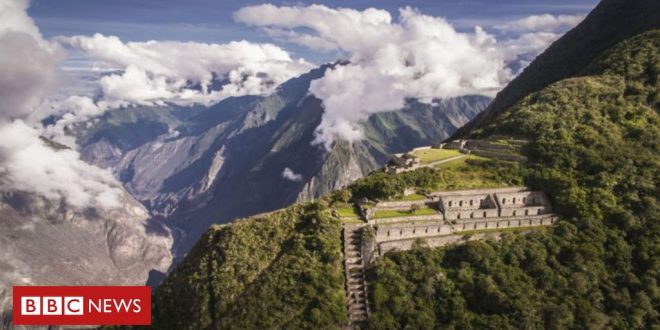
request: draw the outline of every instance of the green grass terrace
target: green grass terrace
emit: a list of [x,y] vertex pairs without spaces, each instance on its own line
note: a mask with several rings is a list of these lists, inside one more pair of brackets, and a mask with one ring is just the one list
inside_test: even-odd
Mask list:
[[524,185],[523,175],[524,167],[520,164],[515,162],[501,161],[473,155],[441,164],[435,167],[440,171],[440,176],[434,190],[439,191],[443,191],[467,189],[499,188]]
[[415,201],[422,200],[426,199],[426,196],[419,194],[415,194],[412,194],[401,197],[400,198],[396,198],[395,201]]
[[421,208],[413,212],[410,210],[377,210],[373,218],[376,219],[390,218],[399,217],[407,217],[412,216],[431,215],[439,213],[437,210],[430,208]]
[[453,157],[463,155],[458,150],[444,149],[423,149],[421,150],[417,150],[411,153],[420,158],[421,164],[427,164],[439,161]]
[[340,217],[359,217],[359,215],[356,211],[354,207],[338,207],[340,208],[335,208],[335,209]]

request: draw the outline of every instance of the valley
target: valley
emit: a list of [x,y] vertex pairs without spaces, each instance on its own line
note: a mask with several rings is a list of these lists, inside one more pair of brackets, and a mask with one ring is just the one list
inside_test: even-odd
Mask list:
[[[110,168],[133,196],[145,205],[154,216],[177,233],[174,254],[183,256],[211,224],[228,222],[234,219],[283,208],[295,202],[309,201],[342,187],[382,166],[392,153],[441,141],[485,108],[490,99],[486,97],[471,96],[439,101],[434,106],[412,101],[404,110],[373,115],[363,126],[367,139],[351,143],[337,141],[329,151],[320,145],[313,145],[314,131],[324,113],[320,101],[307,93],[311,80],[320,78],[329,66],[325,66],[284,83],[273,95],[261,97],[250,96],[231,98],[208,108],[183,109],[174,107],[161,109],[140,108],[116,110],[103,117],[92,128],[77,131],[84,159],[98,166]],[[293,181],[282,176],[286,168],[299,176]]]

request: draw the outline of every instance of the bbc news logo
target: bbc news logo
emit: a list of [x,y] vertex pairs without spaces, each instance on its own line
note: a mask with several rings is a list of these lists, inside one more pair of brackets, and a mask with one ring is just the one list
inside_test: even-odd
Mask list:
[[150,287],[140,286],[14,286],[13,290],[13,324],[18,325],[151,325],[151,292]]

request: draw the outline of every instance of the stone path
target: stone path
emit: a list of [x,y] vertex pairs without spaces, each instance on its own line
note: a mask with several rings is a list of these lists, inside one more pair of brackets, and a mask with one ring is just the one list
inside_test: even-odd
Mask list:
[[347,296],[349,318],[350,322],[349,327],[353,329],[359,328],[367,319],[369,312],[367,298],[367,290],[361,248],[361,242],[362,238],[361,229],[365,225],[350,225],[346,224],[343,229],[344,262],[346,283],[345,284]]

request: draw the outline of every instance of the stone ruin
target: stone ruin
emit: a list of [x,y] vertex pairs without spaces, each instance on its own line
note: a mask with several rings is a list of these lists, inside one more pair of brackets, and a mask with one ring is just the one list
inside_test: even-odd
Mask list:
[[[498,230],[509,228],[549,225],[555,222],[556,218],[551,212],[551,207],[548,197],[541,191],[533,191],[523,187],[488,189],[437,192],[429,193],[426,199],[414,201],[389,201],[379,203],[367,213],[367,223],[373,233],[374,239],[373,251],[369,260],[393,250],[406,250],[418,239],[426,240],[429,246],[437,246],[430,237],[445,236],[467,231]],[[386,218],[374,218],[375,211],[390,209],[410,209],[414,205],[436,209],[438,214],[424,215],[416,215]]]
[[[548,198],[543,192],[530,190],[524,187],[508,188],[436,192],[428,194],[426,199],[411,201],[387,201],[378,203],[367,214],[367,224],[344,224],[343,239],[347,302],[350,321],[349,328],[359,328],[367,319],[370,313],[368,302],[368,286],[364,269],[374,264],[376,258],[388,252],[395,251],[409,250],[419,241],[430,247],[437,247],[469,241],[490,238],[498,239],[503,229],[552,225],[558,219],[551,212],[551,206]],[[415,215],[392,218],[375,219],[373,216],[377,210],[411,209],[413,205],[437,209],[438,213],[430,215]]]
[[395,154],[385,167],[385,171],[389,174],[395,174],[403,172],[410,171],[417,169],[420,165],[420,159],[416,156],[409,153],[404,153],[402,154]]
[[479,140],[470,139],[466,140],[455,140],[433,145],[432,148],[441,149],[453,149],[468,154],[473,154],[479,156],[498,159],[508,161],[514,161],[523,163],[527,161],[527,158],[517,153],[517,150],[528,142],[524,140],[507,140],[508,144],[502,144],[485,140]]

